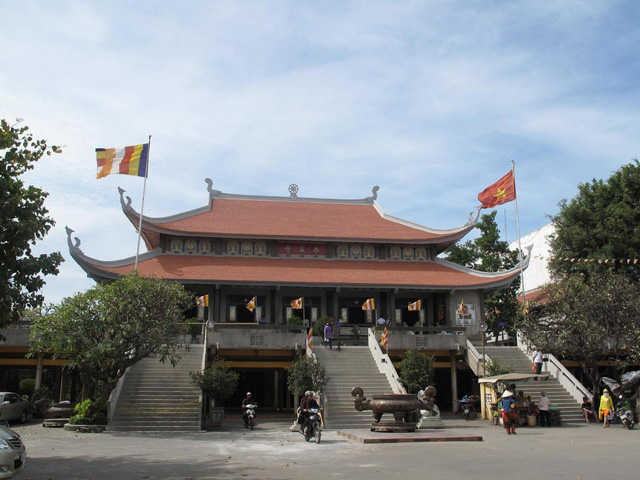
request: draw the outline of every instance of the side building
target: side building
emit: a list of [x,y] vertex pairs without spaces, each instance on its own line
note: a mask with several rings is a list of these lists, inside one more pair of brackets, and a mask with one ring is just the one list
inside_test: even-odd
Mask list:
[[[305,348],[305,335],[301,328],[287,329],[287,320],[293,314],[313,324],[325,316],[342,323],[342,334],[374,326],[380,316],[390,322],[389,355],[395,362],[409,349],[416,348],[436,357],[437,379],[441,404],[454,403],[458,383],[472,381],[472,373],[464,361],[468,335],[478,334],[484,313],[482,307],[485,293],[508,286],[519,275],[519,269],[495,273],[480,272],[454,264],[437,256],[476,227],[479,211],[471,215],[461,227],[448,230],[435,230],[385,213],[377,201],[377,186],[370,197],[358,199],[299,198],[297,186],[289,186],[290,196],[276,197],[229,194],[213,189],[211,180],[207,179],[209,199],[201,208],[162,218],[143,217],[131,207],[131,199],[120,189],[121,209],[137,230],[141,224],[141,235],[148,249],[138,260],[138,273],[182,283],[195,296],[209,295],[209,306],[203,310],[209,327],[207,345],[209,356],[220,355],[242,374],[239,396],[249,389],[261,400],[261,406],[281,410],[292,409],[293,399],[287,392],[285,370]],[[135,258],[117,261],[103,261],[84,255],[77,238],[73,242],[69,231],[69,246],[72,257],[96,282],[111,281],[135,269]],[[367,299],[374,299],[376,310],[362,310]],[[303,308],[293,309],[292,301],[303,298]],[[256,307],[253,312],[245,307],[255,297]],[[422,308],[410,311],[408,307],[419,300]]]

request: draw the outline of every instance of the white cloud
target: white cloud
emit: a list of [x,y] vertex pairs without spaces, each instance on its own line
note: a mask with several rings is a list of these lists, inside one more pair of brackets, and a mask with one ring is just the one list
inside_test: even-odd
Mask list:
[[[574,195],[577,182],[605,177],[638,153],[638,71],[634,48],[640,36],[630,14],[635,4],[621,0],[613,6],[594,1],[473,3],[452,1],[349,2],[185,2],[181,3],[119,2],[0,2],[4,20],[0,43],[7,46],[0,61],[0,110],[3,118],[23,117],[36,137],[65,145],[63,154],[44,158],[26,178],[51,193],[47,205],[58,224],[39,248],[66,252],[65,224],[74,229],[87,255],[108,260],[135,254],[135,230],[121,212],[116,186],[122,186],[139,210],[143,179],[121,176],[95,180],[94,148],[143,143],[152,134],[151,163],[144,213],[159,217],[203,206],[207,198],[205,176],[213,179],[215,188],[234,193],[286,195],[289,183],[297,183],[303,196],[354,198],[369,196],[373,185],[380,185],[379,200],[386,212],[437,228],[450,228],[464,223],[480,191],[506,173],[515,159],[522,232],[529,232],[546,223],[561,198]],[[92,284],[72,261],[66,261],[57,279],[49,279],[45,292],[50,301]],[[509,237],[514,236],[513,205],[507,205]]]

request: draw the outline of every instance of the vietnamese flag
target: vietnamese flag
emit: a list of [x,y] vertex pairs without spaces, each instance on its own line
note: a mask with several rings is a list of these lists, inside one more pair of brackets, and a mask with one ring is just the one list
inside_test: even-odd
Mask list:
[[482,203],[481,208],[492,208],[498,205],[512,201],[516,199],[516,191],[513,170],[512,170],[496,182],[481,192],[478,196],[478,200]]

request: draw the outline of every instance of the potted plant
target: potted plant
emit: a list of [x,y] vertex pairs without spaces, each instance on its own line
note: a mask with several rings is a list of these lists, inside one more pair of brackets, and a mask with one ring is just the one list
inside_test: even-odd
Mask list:
[[229,399],[236,389],[238,384],[239,374],[231,370],[228,365],[223,359],[216,357],[213,361],[211,366],[200,372],[190,372],[191,379],[194,386],[201,390],[204,396],[209,399],[209,410],[208,422],[211,427],[221,427],[224,416],[224,402]]
[[104,412],[99,410],[96,403],[89,398],[88,398],[75,406],[75,415],[69,418],[69,423],[64,425],[64,429],[67,430],[81,432],[91,432],[98,433],[105,430],[107,423],[107,418]]

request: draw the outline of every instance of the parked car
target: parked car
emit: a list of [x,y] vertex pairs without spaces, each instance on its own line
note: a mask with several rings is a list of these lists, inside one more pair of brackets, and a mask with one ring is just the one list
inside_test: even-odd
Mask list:
[[26,449],[19,434],[8,428],[0,426],[0,479],[6,479],[11,478],[20,472],[24,469],[27,455]]
[[33,407],[31,403],[17,394],[12,392],[0,392],[0,418],[9,421],[9,422],[18,420],[20,423],[24,423],[33,411]]

